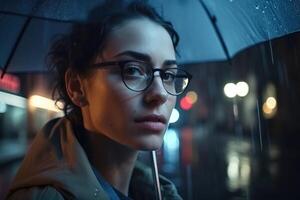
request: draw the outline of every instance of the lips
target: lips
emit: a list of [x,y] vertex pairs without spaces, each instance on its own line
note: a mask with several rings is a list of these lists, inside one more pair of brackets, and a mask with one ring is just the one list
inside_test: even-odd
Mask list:
[[145,115],[147,116],[140,117],[135,119],[135,122],[160,122],[164,124],[166,124],[166,120],[167,121],[165,117],[161,115]]
[[160,132],[164,130],[166,125],[167,121],[165,117],[161,115],[148,115],[140,117],[139,117],[134,120],[139,128],[150,131],[155,132]]

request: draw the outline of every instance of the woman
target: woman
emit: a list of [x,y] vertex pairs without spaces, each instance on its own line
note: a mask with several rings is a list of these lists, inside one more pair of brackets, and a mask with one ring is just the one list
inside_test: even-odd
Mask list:
[[[64,102],[65,117],[50,121],[36,137],[16,176],[7,198],[12,199],[155,199],[154,184],[147,169],[136,162],[139,150],[155,150],[161,146],[171,113],[176,101],[176,96],[184,91],[191,76],[176,65],[176,55],[175,51],[179,38],[171,24],[163,20],[149,5],[139,2],[110,4],[109,1],[95,11],[89,17],[95,22],[88,24],[76,24],[71,33],[57,40],[52,47],[49,55],[51,67],[57,76],[56,90],[59,95],[58,99]],[[165,178],[160,176],[162,195],[164,199],[181,199],[172,183]]]

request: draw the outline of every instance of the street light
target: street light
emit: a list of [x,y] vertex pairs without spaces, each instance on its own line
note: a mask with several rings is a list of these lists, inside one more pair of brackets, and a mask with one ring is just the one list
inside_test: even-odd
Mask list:
[[224,88],[224,92],[227,97],[229,98],[233,98],[237,96],[244,97],[249,93],[249,87],[247,83],[243,81],[236,83],[229,83],[225,84]]
[[241,97],[245,97],[249,92],[249,87],[247,83],[243,81],[241,81],[237,83],[236,84],[231,82],[226,84],[225,83],[224,90],[224,94],[229,98],[233,98],[233,109],[234,119],[237,120],[238,120],[238,115],[239,115],[237,102],[235,97],[237,96]]
[[238,96],[243,97],[247,95],[249,91],[249,87],[247,83],[242,81],[240,83],[239,81],[236,85],[236,89],[237,93]]
[[224,91],[225,95],[229,98],[233,98],[235,97],[237,93],[236,86],[234,83],[227,83],[224,87]]
[[277,103],[276,98],[271,96],[270,98],[269,96],[263,105],[263,113],[265,117],[265,118],[269,119],[273,117],[276,113],[277,109]]

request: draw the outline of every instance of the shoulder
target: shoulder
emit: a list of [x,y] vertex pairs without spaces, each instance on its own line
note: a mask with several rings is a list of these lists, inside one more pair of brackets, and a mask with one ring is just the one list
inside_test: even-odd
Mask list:
[[30,200],[64,200],[64,198],[62,194],[54,188],[50,186],[46,186],[44,187],[35,187],[25,188],[17,190],[10,194],[6,198],[6,200],[21,200],[25,199]]
[[[153,190],[155,185],[153,177],[151,168],[148,166],[140,162],[136,162],[136,164],[133,173],[132,179],[130,185],[130,191],[129,193],[134,197],[136,197],[133,199],[144,199],[143,196],[145,196],[150,197],[147,199],[155,199],[156,197],[155,190]],[[160,187],[162,193],[163,199],[168,200],[182,200],[181,196],[179,195],[175,185],[170,180],[165,177],[161,175],[159,175]]]
[[162,196],[167,200],[167,199],[178,200],[182,200],[181,196],[179,195],[175,185],[170,180],[165,177],[161,175],[159,175],[159,177],[161,188]]

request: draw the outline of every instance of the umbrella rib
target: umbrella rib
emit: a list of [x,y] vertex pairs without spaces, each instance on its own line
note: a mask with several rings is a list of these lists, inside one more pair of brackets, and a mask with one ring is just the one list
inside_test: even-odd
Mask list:
[[26,29],[32,18],[30,17],[28,17],[23,25],[23,26],[20,33],[19,34],[17,38],[16,42],[15,42],[13,47],[5,64],[0,78],[2,79],[4,76],[11,61],[11,59],[12,59],[15,52],[20,42],[20,41],[24,34]]
[[51,21],[58,22],[63,22],[61,23],[65,22],[65,23],[67,22],[68,23],[72,22],[72,20],[68,20],[58,19],[43,17],[25,14],[18,13],[10,11],[4,11],[0,10],[0,12],[1,14],[12,15],[23,17],[28,17],[36,19]]
[[200,3],[204,9],[206,14],[207,14],[208,17],[212,24],[214,29],[221,44],[223,50],[229,63],[231,64],[231,58],[229,54],[229,52],[223,37],[216,22],[217,22],[217,20],[216,16],[212,15],[206,5],[203,1],[204,0],[199,0]]

